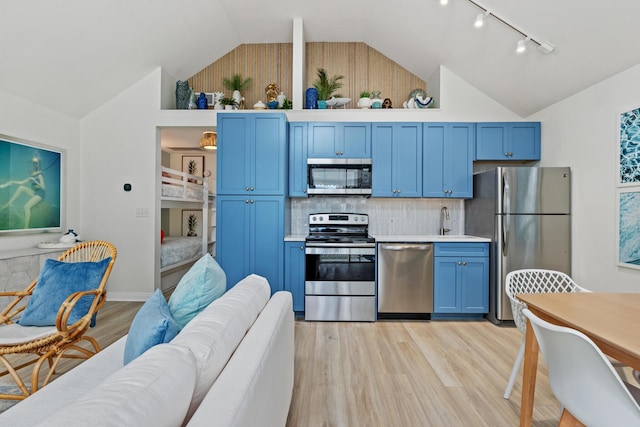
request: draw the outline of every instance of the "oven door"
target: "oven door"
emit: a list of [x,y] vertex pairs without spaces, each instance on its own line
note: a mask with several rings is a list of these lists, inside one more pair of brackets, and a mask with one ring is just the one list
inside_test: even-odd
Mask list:
[[321,247],[307,246],[305,250],[306,273],[305,288],[305,320],[334,321],[375,321],[376,316],[375,301],[375,247]]

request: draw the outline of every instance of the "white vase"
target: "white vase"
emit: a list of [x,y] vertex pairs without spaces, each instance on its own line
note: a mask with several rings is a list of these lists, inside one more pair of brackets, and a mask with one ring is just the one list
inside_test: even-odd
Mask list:
[[278,108],[282,108],[284,104],[284,102],[286,98],[283,92],[279,92],[281,93],[277,96],[278,106]]
[[225,105],[224,108],[226,110],[233,110],[234,108],[234,106],[232,105]]
[[359,99],[357,103],[358,108],[365,109],[367,109],[371,107],[371,99],[367,97],[363,97]]
[[242,96],[239,90],[234,90],[232,96],[232,98],[237,102],[235,103],[239,106],[241,105],[242,97]]

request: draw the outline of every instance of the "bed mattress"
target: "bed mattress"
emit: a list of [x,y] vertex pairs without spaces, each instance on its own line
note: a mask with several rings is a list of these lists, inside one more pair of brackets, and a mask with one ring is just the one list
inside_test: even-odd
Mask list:
[[166,237],[161,245],[161,269],[183,261],[191,259],[200,255],[202,248],[202,237]]

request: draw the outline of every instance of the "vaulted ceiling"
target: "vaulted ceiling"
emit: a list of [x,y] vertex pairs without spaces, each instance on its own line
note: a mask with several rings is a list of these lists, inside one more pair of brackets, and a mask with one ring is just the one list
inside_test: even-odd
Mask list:
[[442,65],[506,107],[525,117],[640,62],[640,45],[637,41],[637,22],[640,18],[640,2],[633,0],[609,2],[586,0],[481,0],[478,4],[535,39],[552,43],[557,48],[550,54],[540,53],[530,41],[526,54],[514,54],[516,42],[523,37],[490,16],[482,29],[473,28],[473,23],[480,10],[468,0],[449,0],[448,6],[441,6],[439,0],[332,0],[314,1],[304,0],[94,0],[3,0],[0,4],[0,90],[79,118],[92,111],[158,67],[179,79],[186,79],[242,43],[292,42],[292,19],[302,18],[306,41],[363,41],[426,81]]

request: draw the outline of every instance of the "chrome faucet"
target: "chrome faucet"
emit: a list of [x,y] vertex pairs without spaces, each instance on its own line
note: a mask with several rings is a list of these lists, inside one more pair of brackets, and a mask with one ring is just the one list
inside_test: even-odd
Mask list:
[[449,212],[447,207],[445,206],[444,205],[441,209],[440,214],[440,235],[444,235],[448,232],[451,231],[449,228],[445,228],[444,225],[445,220],[450,220]]

